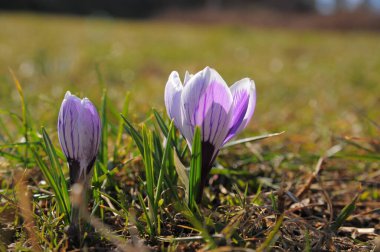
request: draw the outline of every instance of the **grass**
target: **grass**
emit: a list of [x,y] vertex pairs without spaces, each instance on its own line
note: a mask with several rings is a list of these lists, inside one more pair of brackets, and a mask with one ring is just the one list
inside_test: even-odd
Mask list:
[[[56,123],[60,104],[66,90],[88,97],[97,105],[103,122],[102,143],[93,180],[92,199],[87,213],[90,218],[84,243],[89,248],[149,249],[173,251],[204,249],[228,250],[229,246],[264,250],[281,248],[291,250],[367,250],[373,248],[379,233],[380,206],[379,173],[380,148],[379,131],[380,33],[301,31],[256,28],[240,26],[168,23],[157,21],[128,21],[108,19],[44,16],[1,13],[0,19],[0,118],[0,249],[29,250],[73,249],[65,232],[68,215],[68,197],[62,177],[69,174],[57,140]],[[183,201],[185,189],[186,174],[179,164],[194,165],[185,144],[169,125],[163,105],[163,92],[170,70],[196,72],[207,65],[215,67],[230,84],[243,77],[252,77],[257,85],[258,102],[254,117],[248,128],[240,137],[285,131],[282,135],[265,140],[234,145],[222,150],[210,177],[210,185],[205,191],[203,202],[199,205],[175,204]],[[163,136],[172,136],[172,149],[162,147]],[[10,67],[21,84],[15,87]],[[196,182],[196,174],[191,174],[192,183]]]

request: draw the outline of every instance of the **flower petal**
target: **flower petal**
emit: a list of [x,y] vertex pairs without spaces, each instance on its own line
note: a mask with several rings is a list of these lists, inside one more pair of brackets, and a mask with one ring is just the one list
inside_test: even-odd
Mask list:
[[254,81],[247,78],[245,78],[235,83],[232,87],[231,85],[230,89],[233,97],[232,116],[230,128],[229,132],[223,144],[227,143],[229,140],[235,136],[245,128],[249,122],[254,112],[256,101],[256,93]]
[[205,69],[199,72],[189,79],[183,90],[181,98],[183,123],[183,134],[191,146],[195,126],[201,127],[203,142],[209,142],[214,146],[216,151],[220,148],[229,130],[230,110],[233,100],[229,89],[222,77],[213,69],[206,67]]
[[78,124],[77,122],[79,139],[81,146],[78,153],[80,162],[81,170],[84,176],[91,170],[92,166],[91,164],[96,156],[99,148],[101,132],[100,131],[101,129],[99,116],[94,105],[93,105],[89,99],[85,98],[81,100],[81,105],[79,113]]
[[191,74],[187,71],[186,71],[184,79],[184,87],[188,81],[193,77],[193,74]]
[[76,130],[77,126],[77,122],[80,106],[80,99],[73,95],[69,92],[67,92],[61,106],[59,114],[58,127],[59,140],[62,148],[67,158],[76,159],[78,158],[77,152],[79,148],[79,137]]
[[170,75],[165,88],[165,104],[167,111],[168,114],[171,119],[174,119],[174,123],[177,128],[181,130],[182,120],[181,116],[180,103],[181,95],[183,88],[181,81],[177,72],[173,71]]

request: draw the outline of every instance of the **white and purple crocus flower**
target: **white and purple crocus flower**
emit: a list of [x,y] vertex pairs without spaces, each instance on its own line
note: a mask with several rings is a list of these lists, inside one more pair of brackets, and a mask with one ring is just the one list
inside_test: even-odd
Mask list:
[[249,122],[254,112],[256,101],[256,93],[254,81],[248,78],[241,79],[229,88],[221,76],[212,68],[207,67],[193,76],[186,72],[183,85],[177,72],[173,71],[170,75],[165,90],[165,102],[167,113],[186,140],[191,150],[195,127],[197,126],[201,129],[202,143],[202,173],[199,194],[196,199],[199,202],[202,196],[204,187],[206,183],[206,178],[221,147],[245,128]]
[[65,96],[61,106],[58,118],[58,135],[60,144],[68,162],[70,174],[70,184],[78,183],[87,184],[91,177],[91,173],[99,148],[101,133],[101,124],[99,116],[95,107],[88,98],[80,99],[68,91]]

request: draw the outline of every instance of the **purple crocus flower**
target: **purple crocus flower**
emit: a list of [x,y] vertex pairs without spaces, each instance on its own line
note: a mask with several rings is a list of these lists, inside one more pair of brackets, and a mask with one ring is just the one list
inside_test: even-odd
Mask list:
[[218,153],[221,147],[245,128],[249,122],[254,112],[256,101],[256,93],[254,81],[248,78],[245,78],[237,82],[229,88],[221,76],[212,68],[207,67],[193,76],[186,72],[183,85],[177,72],[173,71],[170,75],[165,88],[165,104],[169,117],[174,120],[175,125],[186,139],[191,150],[194,132],[196,126],[200,127],[202,136],[202,173],[199,194],[197,198],[198,203],[201,199],[207,176]]
[[97,153],[99,148],[101,133],[101,124],[99,116],[95,107],[88,98],[80,99],[68,91],[65,96],[61,106],[58,118],[58,135],[60,144],[69,164],[70,178],[71,185],[75,183],[87,183],[91,175],[92,168],[96,159]]

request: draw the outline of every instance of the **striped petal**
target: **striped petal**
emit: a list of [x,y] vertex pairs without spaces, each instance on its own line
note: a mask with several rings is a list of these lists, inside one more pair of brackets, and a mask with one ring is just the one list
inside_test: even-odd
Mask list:
[[74,159],[78,159],[79,140],[79,136],[77,130],[77,123],[80,107],[81,100],[75,96],[71,95],[71,93],[67,92],[63,101],[61,107],[59,114],[58,126],[59,140],[62,148],[67,158]]
[[233,97],[233,105],[231,109],[232,115],[230,128],[227,136],[223,144],[227,143],[228,141],[239,133],[246,127],[250,120],[254,112],[255,107],[256,103],[256,93],[254,81],[247,78],[245,78],[235,83],[232,87],[231,85],[230,89]]
[[100,142],[100,135],[101,125],[100,121],[99,116],[93,104],[86,98],[81,100],[81,104],[77,126],[78,128],[79,141],[81,145],[81,147],[78,152],[79,159],[82,172],[86,171],[87,174],[91,168],[98,151]]
[[60,144],[69,164],[70,176],[71,185],[72,183],[86,181],[87,176],[91,170],[99,148],[101,133],[101,125],[99,116],[94,105],[86,98],[82,99],[82,100],[68,92],[67,92],[61,106],[58,119],[58,135]]
[[189,79],[184,88],[181,96],[183,124],[183,134],[190,144],[191,146],[195,126],[201,127],[202,133],[202,142],[210,142],[215,148],[215,152],[220,148],[227,135],[229,129],[230,113],[229,113],[233,100],[229,89],[222,77],[213,69],[206,67],[205,69],[199,72]]

